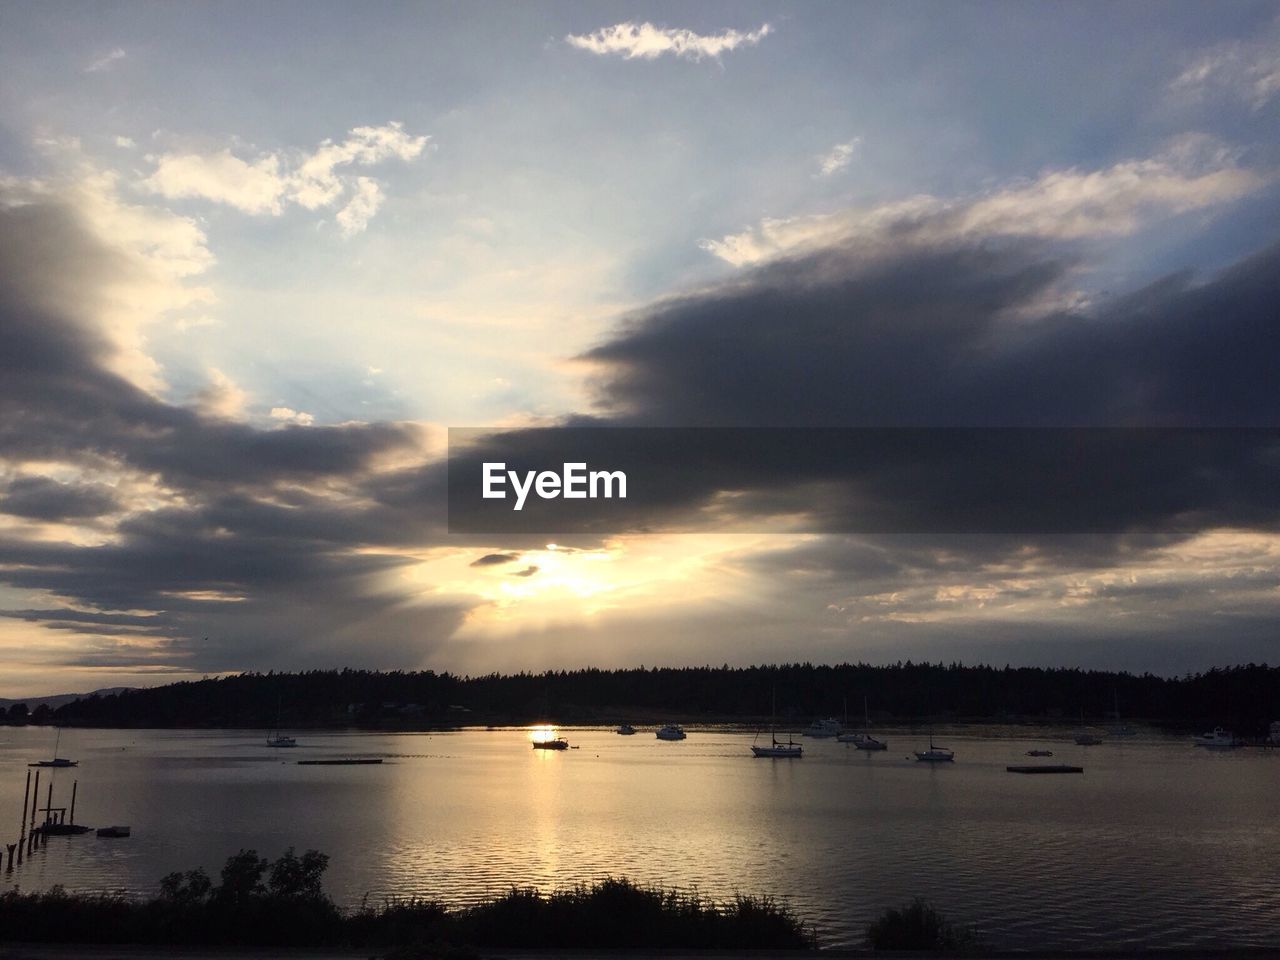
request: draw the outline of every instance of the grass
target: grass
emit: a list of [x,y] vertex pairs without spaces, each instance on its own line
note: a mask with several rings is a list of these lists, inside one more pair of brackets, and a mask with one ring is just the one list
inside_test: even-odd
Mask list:
[[514,888],[505,895],[471,907],[451,910],[435,900],[394,900],[344,913],[323,891],[321,879],[329,858],[312,850],[298,858],[291,849],[273,863],[246,849],[228,859],[217,885],[201,869],[168,875],[161,881],[159,895],[146,901],[111,895],[72,895],[60,888],[26,894],[15,888],[0,895],[0,939],[34,942],[386,948],[389,959],[469,960],[480,947],[544,948],[814,949],[816,938],[787,907],[767,897],[739,896],[721,903],[690,892],[643,886],[613,878],[544,895],[532,888]]
[[978,938],[972,928],[953,925],[931,905],[918,897],[907,908],[889,908],[867,927],[867,941],[874,950],[904,950],[961,953],[973,952],[981,946]]

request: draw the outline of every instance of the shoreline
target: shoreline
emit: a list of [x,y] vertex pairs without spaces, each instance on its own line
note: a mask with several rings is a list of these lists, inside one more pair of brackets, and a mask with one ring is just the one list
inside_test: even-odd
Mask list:
[[[1015,951],[985,950],[964,954],[917,951],[879,951],[842,948],[807,950],[681,950],[603,948],[599,949],[488,949],[477,951],[480,960],[596,960],[789,960],[815,956],[828,960],[851,958],[884,957],[900,960],[962,955],[972,960],[1269,960],[1277,955],[1271,948],[1222,948],[1086,950],[1082,951],[1054,950]],[[132,945],[0,943],[0,960],[156,960],[168,957],[181,957],[185,960],[373,960],[384,955],[385,951],[351,948],[226,948]]]

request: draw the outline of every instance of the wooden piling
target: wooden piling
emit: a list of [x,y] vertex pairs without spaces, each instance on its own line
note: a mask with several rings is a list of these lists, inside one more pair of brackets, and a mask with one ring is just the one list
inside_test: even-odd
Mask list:
[[76,795],[78,784],[78,780],[74,781],[68,818],[70,824],[74,826],[75,820],[74,821]]
[[31,769],[27,770],[26,784],[24,788],[24,795],[23,810],[20,822],[20,837],[17,845],[18,851],[18,860],[19,866],[23,861],[23,848],[25,847],[27,838],[26,834],[28,805],[31,785]]
[[12,872],[14,868],[14,861],[15,851],[19,845],[17,844],[7,844],[8,856],[7,872]]
[[40,770],[37,768],[36,772],[34,786],[31,796],[32,800],[31,805],[28,839],[28,846],[27,853],[29,857],[36,847],[38,840],[35,824],[36,816],[36,809],[38,805],[38,797],[40,778]]

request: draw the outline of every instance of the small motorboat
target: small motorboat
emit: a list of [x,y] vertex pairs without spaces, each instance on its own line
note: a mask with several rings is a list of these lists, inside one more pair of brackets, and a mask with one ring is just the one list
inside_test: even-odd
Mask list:
[[297,746],[297,740],[292,737],[280,735],[269,736],[266,741],[266,746],[274,748],[291,748]]
[[1074,734],[1074,742],[1078,745],[1084,746],[1099,745],[1104,742],[1103,738],[1083,730]]
[[1201,734],[1195,737],[1193,741],[1195,745],[1209,749],[1232,749],[1243,745],[1243,740],[1235,736],[1232,732],[1225,730],[1221,727],[1215,727],[1213,731]]
[[1041,749],[1035,749],[1026,751],[1026,756],[1033,757],[1049,757],[1053,756],[1053,751]]
[[681,726],[674,724],[667,724],[658,729],[654,734],[658,739],[668,741],[677,741],[686,739],[687,735]]
[[565,750],[569,748],[569,742],[563,738],[556,738],[550,740],[534,741],[532,745],[533,749],[538,750]]
[[97,837],[114,838],[128,838],[131,834],[131,826],[123,825],[100,827],[96,832]]
[[625,723],[618,726],[615,732],[620,735],[634,735],[637,731],[632,725]]

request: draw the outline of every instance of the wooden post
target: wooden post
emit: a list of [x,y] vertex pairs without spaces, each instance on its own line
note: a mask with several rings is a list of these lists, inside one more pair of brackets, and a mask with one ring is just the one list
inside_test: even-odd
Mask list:
[[69,814],[69,823],[74,825],[74,819],[76,795],[78,784],[78,780],[74,781]]
[[12,872],[14,868],[14,855],[18,845],[16,844],[7,844],[8,858],[7,872]]
[[49,823],[52,812],[52,791],[53,787],[52,780],[49,781],[47,795],[47,802],[45,810],[45,825]]
[[38,796],[40,780],[40,770],[37,768],[35,778],[34,787],[31,796],[32,799],[31,806],[28,841],[28,857],[33,851],[37,843],[37,836],[35,827],[36,813],[36,809],[38,805]]
[[22,816],[20,822],[20,837],[17,845],[18,849],[18,863],[21,864],[23,860],[23,849],[26,844],[26,825],[31,782],[31,770],[27,769],[26,784],[24,788],[24,800]]

